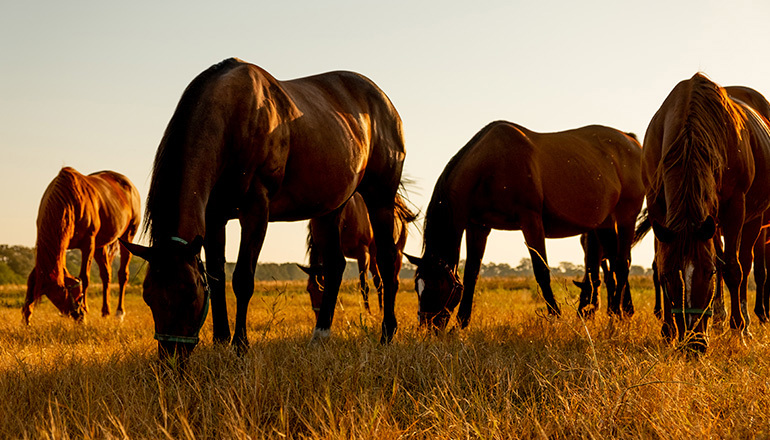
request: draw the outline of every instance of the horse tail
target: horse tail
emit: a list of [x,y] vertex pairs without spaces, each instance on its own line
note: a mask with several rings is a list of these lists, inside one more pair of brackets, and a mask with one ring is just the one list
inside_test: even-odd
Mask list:
[[637,224],[634,235],[634,238],[632,242],[632,247],[639,243],[648,233],[652,227],[651,221],[649,217],[649,213],[646,207],[641,213],[637,220]]

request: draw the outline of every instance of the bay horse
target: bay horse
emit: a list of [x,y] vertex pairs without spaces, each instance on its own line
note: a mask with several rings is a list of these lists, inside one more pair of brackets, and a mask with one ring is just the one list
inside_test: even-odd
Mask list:
[[[27,325],[35,305],[45,294],[61,313],[81,321],[87,311],[86,295],[92,259],[98,264],[103,287],[102,317],[110,314],[109,297],[109,285],[111,278],[111,264],[120,240],[132,241],[140,225],[140,198],[137,190],[127,177],[112,171],[103,171],[84,176],[71,167],[64,167],[47,187],[41,200],[37,220],[36,258],[35,265],[28,278],[26,298],[22,310],[23,321]],[[131,256],[125,247],[120,246],[119,287],[119,296],[116,316],[122,320],[124,315],[123,303],[128,275],[128,268]],[[66,249],[80,249],[82,258],[79,278],[71,276],[65,267]]]
[[[416,266],[415,285],[418,294],[420,323],[444,329],[453,310],[460,302],[457,318],[461,327],[467,326],[470,319],[473,295],[488,235],[491,229],[521,230],[530,252],[536,279],[542,291],[550,314],[559,315],[560,310],[550,286],[550,274],[546,256],[545,239],[573,236],[592,231],[616,231],[618,239],[614,255],[618,292],[626,292],[631,246],[636,218],[641,208],[644,192],[640,176],[641,152],[639,143],[631,136],[611,128],[595,125],[557,133],[536,133],[512,122],[496,121],[483,128],[450,160],[437,181],[425,217],[422,258],[408,257]],[[462,232],[466,232],[467,254],[463,286],[457,274]]]
[[[664,299],[664,333],[675,330],[678,338],[684,345],[697,351],[704,351],[708,345],[707,325],[713,310],[717,274],[721,272],[731,296],[730,327],[747,333],[749,325],[746,297],[748,270],[752,263],[752,250],[763,224],[763,214],[770,206],[770,133],[764,120],[751,106],[729,96],[728,92],[700,73],[696,73],[691,79],[682,81],[675,86],[651,120],[645,136],[642,175],[647,193],[648,221],[656,236],[656,263]],[[722,246],[719,234],[724,238],[724,255],[718,259],[717,248]]]
[[[617,234],[610,230],[605,230],[601,240],[597,230],[582,234],[580,238],[581,246],[584,251],[584,261],[585,273],[582,281],[572,281],[580,290],[580,311],[582,316],[590,317],[597,309],[599,304],[598,291],[601,284],[598,271],[601,269],[607,294],[607,314],[612,315],[618,315],[622,314],[620,301],[625,301],[622,305],[625,314],[632,315],[634,311],[630,295],[619,295],[616,289],[615,275],[610,266],[612,255],[604,250],[605,246],[609,249],[617,249]],[[611,240],[603,247],[602,240]]]
[[[246,322],[248,306],[254,290],[254,272],[269,222],[317,218],[319,227],[333,245],[325,247],[323,256],[326,287],[313,338],[328,338],[345,260],[339,244],[339,218],[345,204],[355,191],[361,192],[367,206],[377,247],[377,256],[384,286],[384,311],[381,343],[390,342],[397,328],[394,305],[398,284],[396,263],[401,257],[393,241],[395,195],[399,186],[405,154],[400,117],[390,100],[372,81],[357,73],[338,71],[282,82],[257,66],[231,57],[202,72],[186,88],[161,140],[155,158],[145,212],[145,225],[152,246],[128,245],[133,253],[148,260],[148,272],[144,282],[144,299],[152,310],[161,358],[177,353],[183,358],[195,347],[211,301],[214,342],[230,341],[225,294],[225,225],[229,219],[238,218],[241,226],[240,247],[232,282],[238,305],[232,344],[241,353],[248,345]],[[203,245],[206,255],[205,270],[199,254]]]
[[[374,284],[378,294],[378,300],[379,310],[382,311],[382,299],[383,287],[376,256],[376,244],[365,202],[360,194],[356,191],[341,212],[338,228],[342,250],[345,257],[356,259],[359,271],[359,284],[366,312],[370,312],[368,297],[369,291],[367,272],[371,271]],[[308,225],[308,234],[307,241],[309,257],[309,266],[298,265],[309,277],[307,285],[307,290],[310,296],[312,307],[317,316],[322,302],[324,287],[322,251],[323,247],[328,245],[326,236],[322,234],[316,219],[311,219]],[[395,203],[396,212],[393,238],[399,252],[403,252],[406,242],[408,230],[408,224],[416,220],[416,215],[409,209],[401,196],[397,195]],[[400,272],[400,260],[397,264],[397,272]]]

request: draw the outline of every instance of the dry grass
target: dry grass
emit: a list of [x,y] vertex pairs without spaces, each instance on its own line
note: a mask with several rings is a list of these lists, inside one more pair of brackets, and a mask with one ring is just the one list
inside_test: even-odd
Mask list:
[[136,289],[129,292],[126,322],[99,318],[100,299],[92,292],[90,322],[81,326],[61,317],[47,301],[35,310],[31,328],[20,326],[21,287],[0,290],[0,438],[459,438],[770,438],[770,369],[767,330],[754,324],[754,338],[745,344],[728,334],[713,337],[706,356],[688,357],[659,340],[659,325],[652,314],[652,296],[648,280],[635,279],[638,314],[628,322],[611,321],[603,312],[584,324],[570,308],[577,290],[560,281],[556,290],[566,313],[557,321],[543,316],[544,306],[530,279],[482,279],[470,330],[432,337],[416,329],[416,299],[410,282],[403,282],[398,304],[400,329],[392,346],[379,346],[379,318],[364,315],[354,283],[345,283],[331,341],[323,345],[307,347],[313,323],[309,302],[300,282],[259,283],[249,313],[251,349],[242,359],[226,348],[211,345],[210,323],[203,328],[202,341],[181,375],[157,365],[151,315]]

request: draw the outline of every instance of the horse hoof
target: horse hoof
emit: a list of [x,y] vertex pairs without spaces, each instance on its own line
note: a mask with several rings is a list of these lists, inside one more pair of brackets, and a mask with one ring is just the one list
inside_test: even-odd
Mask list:
[[126,314],[122,311],[118,311],[115,316],[115,317],[119,322],[123,322],[125,315]]
[[309,346],[324,343],[330,339],[331,333],[330,329],[321,329],[316,327],[313,332],[313,333],[309,342]]

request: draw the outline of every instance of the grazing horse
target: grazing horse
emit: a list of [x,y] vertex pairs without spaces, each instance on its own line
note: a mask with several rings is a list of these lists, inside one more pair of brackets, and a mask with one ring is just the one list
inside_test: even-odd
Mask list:
[[[376,244],[373,238],[373,233],[365,202],[360,194],[356,192],[347,203],[340,216],[340,221],[338,227],[342,250],[345,257],[356,259],[358,264],[360,288],[366,311],[370,312],[368,297],[369,289],[367,281],[367,271],[371,271],[374,283],[378,293],[378,301],[380,312],[382,308],[382,283],[376,257]],[[307,240],[310,266],[298,266],[309,275],[307,289],[310,295],[311,305],[317,316],[322,303],[324,287],[322,251],[323,247],[327,245],[327,237],[321,234],[315,219],[311,219],[308,226],[308,236]],[[416,219],[416,215],[409,209],[401,196],[397,194],[396,201],[396,220],[393,237],[399,251],[403,252],[407,237],[408,229],[408,224]],[[400,271],[400,262],[397,262],[397,272]]]
[[[354,72],[334,72],[288,81],[279,81],[258,66],[232,58],[214,65],[197,76],[184,92],[161,141],[155,157],[145,217],[152,247],[130,245],[131,252],[148,260],[148,273],[144,282],[144,298],[152,311],[161,358],[177,352],[183,358],[196,344],[211,301],[214,340],[222,343],[230,340],[225,294],[225,225],[231,218],[238,218],[241,226],[240,246],[232,284],[237,304],[233,344],[240,353],[248,346],[246,325],[248,306],[254,290],[254,272],[269,222],[318,218],[318,226],[333,244],[323,251],[326,287],[313,338],[329,336],[345,261],[339,239],[339,219],[342,209],[355,191],[360,192],[366,202],[377,246],[377,257],[384,284],[384,311],[381,342],[388,343],[397,329],[394,306],[398,283],[396,266],[401,257],[393,241],[394,205],[405,156],[400,116],[386,95],[370,80]],[[199,256],[203,245],[207,256],[205,270]]]
[[[102,316],[110,315],[109,298],[109,286],[111,275],[111,265],[119,239],[132,241],[140,224],[140,198],[136,188],[126,176],[110,171],[102,171],[85,176],[70,167],[64,167],[47,187],[40,204],[37,221],[36,263],[28,278],[27,294],[22,310],[23,321],[28,325],[34,306],[44,293],[63,314],[81,321],[87,311],[86,297],[92,258],[96,260],[103,286]],[[120,319],[124,317],[123,302],[131,255],[124,246],[120,246],[119,297],[116,317]],[[68,273],[65,265],[67,249],[80,249],[82,258],[79,279]]]
[[[419,299],[420,324],[431,324],[440,329],[444,328],[454,307],[461,303],[457,317],[461,327],[467,326],[470,319],[473,295],[488,235],[491,229],[521,230],[529,249],[536,277],[551,314],[557,315],[561,313],[550,286],[550,274],[546,256],[545,239],[573,236],[592,231],[616,231],[618,239],[612,264],[617,275],[617,291],[628,294],[626,288],[634,226],[645,194],[640,177],[641,151],[639,143],[631,136],[608,127],[592,126],[556,133],[540,134],[510,122],[498,121],[489,124],[475,135],[448,163],[437,182],[425,216],[423,258],[408,257],[417,266],[415,285]],[[463,231],[467,233],[467,258],[464,277],[465,290],[456,274]]]
[[[712,312],[717,272],[721,272],[731,296],[731,328],[748,332],[749,321],[746,298],[747,277],[752,261],[752,250],[763,223],[763,214],[770,206],[770,136],[766,122],[751,106],[729,96],[727,91],[698,72],[691,79],[680,82],[670,93],[652,119],[645,135],[642,174],[647,191],[648,221],[656,236],[656,263],[664,298],[664,334],[675,329],[678,337],[688,347],[702,352],[708,346],[707,325]],[[719,259],[717,247],[722,246],[717,231],[724,237],[724,256]]]

